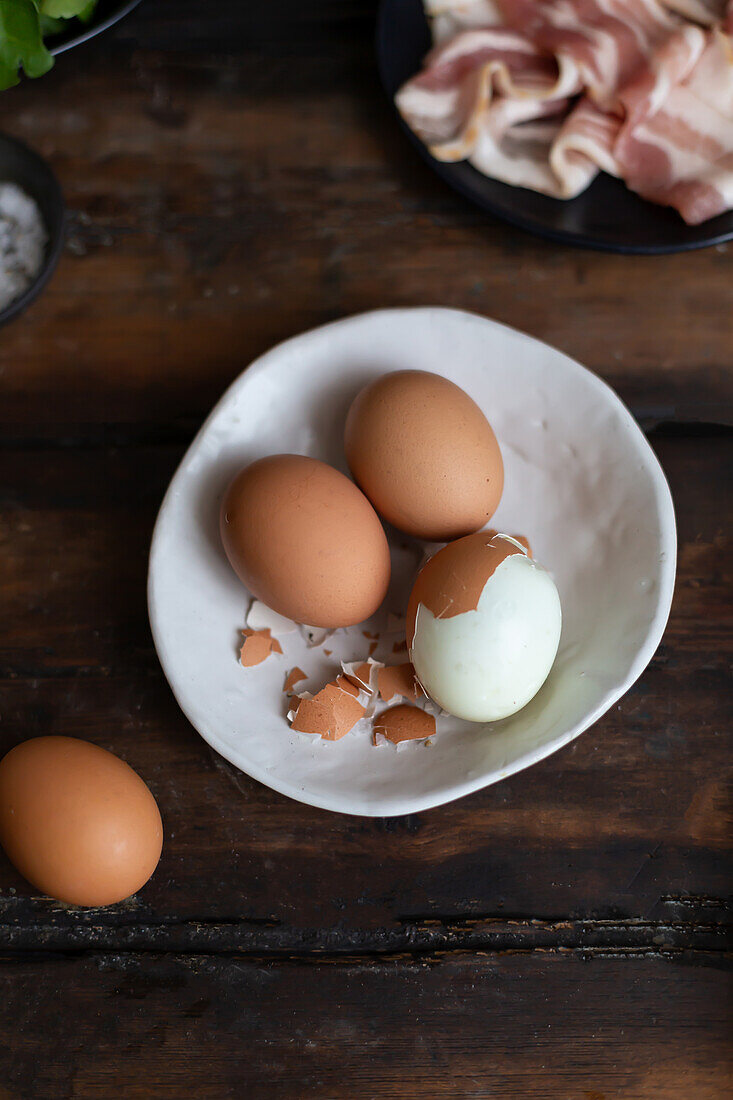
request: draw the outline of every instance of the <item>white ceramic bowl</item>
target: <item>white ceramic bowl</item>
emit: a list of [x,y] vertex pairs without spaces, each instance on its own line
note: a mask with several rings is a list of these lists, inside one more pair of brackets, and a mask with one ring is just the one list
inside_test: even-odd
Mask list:
[[[570,742],[593,723],[637,680],[658,647],[669,614],[675,577],[676,537],[672,497],[658,461],[629,412],[605,382],[558,351],[532,338],[475,315],[439,307],[380,311],[342,320],[285,342],[258,359],[229,388],[192,443],[170,485],[157,520],[151,549],[148,596],[151,625],[161,663],[182,710],[208,743],[237,767],[278,791],[306,803],[346,813],[379,816],[412,813],[449,801],[525,768]],[[312,455],[345,470],[341,433],[349,402],[367,380],[404,367],[435,371],[455,381],[482,407],[497,433],[505,461],[505,491],[492,527],[529,536],[535,557],[553,573],[563,605],[563,628],[559,653],[550,677],[534,700],[517,714],[490,727],[443,717],[434,743],[374,748],[365,723],[334,744],[292,732],[287,721],[283,680],[295,664],[310,675],[303,687],[316,691],[332,675],[338,659],[364,658],[367,644],[359,627],[337,632],[323,647],[309,647],[299,631],[281,637],[284,653],[246,671],[237,662],[237,642],[250,599],[226,561],[217,532],[220,495],[238,467],[264,454],[290,452]],[[403,610],[423,548],[391,531],[395,577],[388,601],[391,611]],[[376,657],[392,658],[393,637],[383,635]]]

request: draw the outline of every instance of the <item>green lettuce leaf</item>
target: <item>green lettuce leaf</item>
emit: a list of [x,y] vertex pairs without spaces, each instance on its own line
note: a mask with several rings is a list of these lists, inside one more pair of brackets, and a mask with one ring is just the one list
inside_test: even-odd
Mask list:
[[98,0],[88,0],[88,2],[83,10],[80,11],[78,15],[79,20],[85,23],[90,22],[97,6]]
[[41,34],[44,39],[48,36],[59,33],[65,29],[67,24],[65,19],[57,19],[46,16],[40,13],[40,22]]
[[53,59],[43,43],[40,26],[38,6],[31,0],[0,0],[0,90],[10,87],[18,83],[20,68],[30,77],[38,77],[47,72],[53,65]]
[[[68,19],[65,17],[53,17],[45,13],[42,6],[40,13],[40,24],[42,37],[44,38],[62,33],[68,29]],[[85,24],[90,22],[97,6],[98,0],[89,0],[79,11],[76,17]]]
[[96,0],[59,0],[40,0],[40,10],[43,15],[56,19],[61,18],[65,19],[78,17],[84,21],[89,18],[96,4]]

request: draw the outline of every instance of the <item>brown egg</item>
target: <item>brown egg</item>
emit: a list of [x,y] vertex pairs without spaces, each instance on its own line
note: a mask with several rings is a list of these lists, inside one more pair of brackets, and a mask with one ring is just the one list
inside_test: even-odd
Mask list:
[[160,858],[163,834],[160,814],[154,798],[142,779],[122,760],[103,749],[72,737],[46,736],[27,741],[13,748],[0,763],[0,842],[17,870],[36,888],[58,900],[81,906],[103,906],[118,902],[137,892],[149,880]]
[[503,462],[495,434],[478,405],[462,390],[444,377],[421,371],[400,371],[382,376],[367,386],[355,398],[348,413],[345,432],[345,453],[353,476],[379,513],[397,528],[414,536],[437,541],[449,541],[480,529],[491,518],[499,503],[503,488]]
[[391,564],[387,540],[379,519],[366,497],[344,474],[317,460],[299,455],[277,455],[258,460],[241,471],[229,486],[222,504],[220,525],[223,544],[232,567],[252,594],[279,613],[306,625],[335,628],[356,624],[369,617],[383,601],[390,580]]

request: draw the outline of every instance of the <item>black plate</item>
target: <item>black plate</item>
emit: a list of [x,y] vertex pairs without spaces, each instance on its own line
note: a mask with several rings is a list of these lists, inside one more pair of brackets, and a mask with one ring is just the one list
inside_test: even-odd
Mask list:
[[[531,232],[554,240],[585,247],[624,253],[650,254],[669,253],[698,248],[733,239],[733,212],[728,212],[697,226],[687,226],[675,210],[647,202],[628,190],[621,181],[602,173],[583,194],[570,201],[556,200],[519,187],[513,187],[485,177],[467,162],[445,163],[436,160],[400,118],[404,130],[438,175],[459,192],[495,216]],[[399,87],[418,71],[431,43],[429,30],[421,0],[381,0],[377,29],[377,54],[382,81],[389,96],[393,98]]]
[[49,36],[46,40],[46,44],[52,55],[60,54],[71,48],[87,41],[115,24],[135,8],[142,0],[128,0],[122,3],[111,0],[100,0],[91,23],[85,24],[77,19],[69,19],[69,29],[58,35]]
[[22,295],[0,311],[0,326],[24,311],[47,284],[57,265],[64,244],[65,210],[62,193],[58,182],[48,162],[24,143],[6,134],[0,134],[0,182],[13,181],[35,200],[40,210],[48,235],[43,266],[36,278]]

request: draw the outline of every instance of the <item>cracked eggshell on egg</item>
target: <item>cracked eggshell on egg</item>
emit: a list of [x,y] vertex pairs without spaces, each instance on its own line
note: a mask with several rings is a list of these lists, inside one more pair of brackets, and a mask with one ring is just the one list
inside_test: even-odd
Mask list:
[[559,596],[551,576],[528,556],[524,548],[515,538],[480,532],[449,544],[435,555],[418,575],[408,608],[407,637],[410,656],[418,678],[428,695],[448,713],[472,722],[498,721],[518,711],[534,697],[548,676],[558,650],[562,620]]

